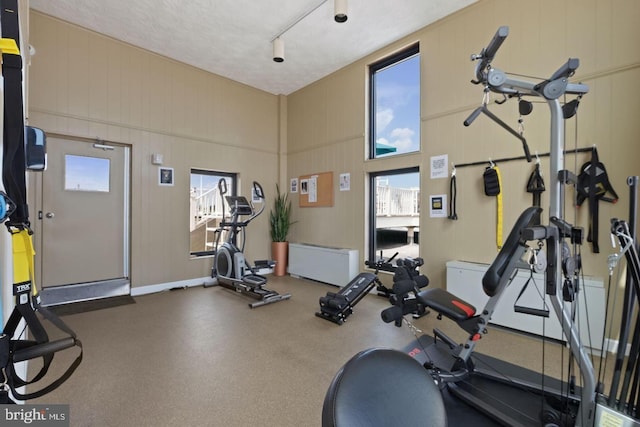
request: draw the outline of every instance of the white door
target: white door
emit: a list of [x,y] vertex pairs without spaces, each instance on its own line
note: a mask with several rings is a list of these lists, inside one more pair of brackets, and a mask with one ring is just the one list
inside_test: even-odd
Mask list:
[[37,212],[42,237],[39,255],[41,272],[39,282],[43,292],[43,301],[46,305],[104,297],[129,293],[128,267],[129,263],[128,212],[129,174],[129,147],[50,137],[47,140],[47,169],[41,173],[42,185],[41,203]]

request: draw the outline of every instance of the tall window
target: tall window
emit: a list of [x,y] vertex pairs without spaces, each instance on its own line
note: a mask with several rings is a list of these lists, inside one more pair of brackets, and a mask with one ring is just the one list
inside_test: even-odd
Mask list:
[[[220,193],[218,184],[221,179],[225,179],[227,183],[227,195],[236,195],[237,174],[196,169],[192,169],[190,177],[190,221],[189,225],[190,239],[190,255],[194,257],[211,255],[215,254],[216,233],[215,231],[221,221],[223,214],[222,197]],[[224,212],[225,217],[229,212]]]
[[419,45],[415,44],[396,54],[370,65],[369,69],[370,77],[370,145],[370,159],[420,151],[420,66]]
[[418,257],[419,253],[420,178],[419,170],[416,166],[415,168],[370,173],[370,193],[369,198],[370,225],[368,260],[373,261],[382,258],[390,258],[397,252],[397,258]]

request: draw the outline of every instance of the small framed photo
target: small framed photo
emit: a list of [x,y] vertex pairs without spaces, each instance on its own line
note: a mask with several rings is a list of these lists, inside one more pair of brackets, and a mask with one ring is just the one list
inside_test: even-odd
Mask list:
[[340,188],[339,186],[340,191],[350,191],[350,173],[341,173],[340,176]]
[[161,186],[174,186],[174,169],[166,167],[158,167],[158,184]]
[[429,195],[430,203],[430,218],[447,218],[447,197],[446,193],[441,195]]
[[290,181],[290,192],[293,193],[297,193],[298,191],[298,178],[292,178]]

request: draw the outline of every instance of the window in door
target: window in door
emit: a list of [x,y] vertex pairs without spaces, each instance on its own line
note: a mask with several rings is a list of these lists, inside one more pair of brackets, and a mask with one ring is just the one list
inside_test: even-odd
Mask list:
[[[190,256],[195,257],[215,255],[216,239],[217,235],[216,231],[221,221],[223,216],[223,203],[218,184],[221,179],[227,180],[227,195],[236,195],[237,181],[237,174],[196,169],[192,169],[190,176],[190,219],[189,223],[190,243]],[[229,214],[225,211],[224,216]]]
[[65,154],[65,170],[65,185],[64,189],[68,191],[110,192],[110,160],[107,158],[103,158]]
[[375,172],[369,174],[370,181],[369,210],[370,219],[368,260],[373,261],[383,258],[389,259],[397,252],[396,258],[419,257],[419,250],[420,188],[420,176],[418,167],[403,169]]

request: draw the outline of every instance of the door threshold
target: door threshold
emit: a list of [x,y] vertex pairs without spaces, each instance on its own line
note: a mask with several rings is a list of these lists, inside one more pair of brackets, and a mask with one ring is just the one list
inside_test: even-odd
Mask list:
[[117,279],[51,287],[44,288],[40,291],[41,305],[47,307],[55,306],[64,304],[87,301],[117,296],[130,295],[130,283],[129,279],[124,278],[122,279]]

